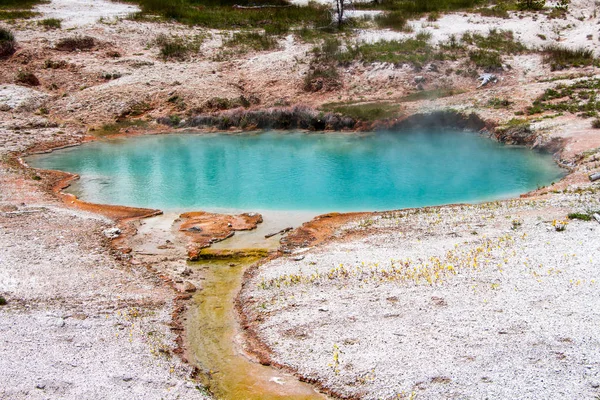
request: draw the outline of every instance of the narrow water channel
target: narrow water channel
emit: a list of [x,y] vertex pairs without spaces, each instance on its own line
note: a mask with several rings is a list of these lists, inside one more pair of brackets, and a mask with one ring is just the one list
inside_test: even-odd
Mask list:
[[190,307],[186,315],[186,325],[189,359],[206,372],[203,383],[217,399],[232,400],[265,400],[286,399],[295,400],[326,399],[325,396],[315,391],[313,387],[299,381],[295,377],[252,361],[243,354],[240,348],[240,328],[235,316],[234,304],[235,298],[240,288],[244,271],[261,257],[241,257],[233,259],[207,260],[191,263],[190,267],[202,269],[205,277],[203,288],[193,297],[196,307]]

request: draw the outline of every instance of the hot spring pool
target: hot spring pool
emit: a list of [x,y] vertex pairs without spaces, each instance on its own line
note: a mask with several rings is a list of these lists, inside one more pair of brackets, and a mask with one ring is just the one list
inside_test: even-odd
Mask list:
[[262,133],[168,134],[99,141],[28,158],[29,164],[34,167],[72,172],[82,176],[67,190],[82,199],[91,202],[173,210],[197,209],[210,210],[262,210],[349,211],[394,209],[461,202],[476,202],[515,196],[560,179],[564,174],[550,156],[519,147],[507,146],[493,141],[476,133],[449,130],[445,131],[382,132],[363,134],[345,133],[266,132]]

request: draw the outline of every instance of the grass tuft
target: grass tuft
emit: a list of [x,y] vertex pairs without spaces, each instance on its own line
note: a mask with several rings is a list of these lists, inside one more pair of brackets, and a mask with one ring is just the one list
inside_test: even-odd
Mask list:
[[474,65],[485,70],[485,71],[490,72],[502,70],[502,60],[499,52],[495,51],[481,50],[477,50],[469,52],[469,58]]
[[16,41],[12,32],[5,28],[0,27],[0,58],[10,57],[16,50]]
[[62,25],[62,21],[60,19],[52,18],[47,18],[49,19],[44,19],[38,22],[39,25],[45,27],[49,29],[60,29]]
[[581,47],[576,49],[570,49],[560,45],[552,44],[554,45],[549,45],[543,48],[543,52],[545,55],[544,61],[551,65],[551,70],[560,70],[571,67],[579,67],[588,66],[594,64],[596,60],[594,57],[592,50]]
[[388,28],[397,31],[412,32],[412,27],[408,23],[407,19],[402,12],[392,11],[385,13],[381,14],[374,17],[375,22],[379,28]]
[[264,51],[276,49],[278,46],[277,38],[271,34],[266,32],[262,33],[256,32],[239,32],[234,34],[222,43],[226,47],[237,47],[246,50]]
[[571,213],[567,215],[569,219],[576,219],[586,221],[591,221],[593,217],[592,218],[592,214],[582,213]]

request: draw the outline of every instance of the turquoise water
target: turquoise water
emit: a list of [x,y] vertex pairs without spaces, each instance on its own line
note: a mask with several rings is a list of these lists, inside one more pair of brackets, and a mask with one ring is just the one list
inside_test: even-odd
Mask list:
[[176,134],[136,137],[91,143],[30,158],[29,163],[34,167],[74,172],[82,177],[68,190],[86,201],[173,210],[195,209],[277,210],[349,211],[354,210],[379,210],[505,198],[529,191],[561,178],[563,174],[550,157],[522,148],[502,145],[475,133],[448,131],[432,132],[391,132],[364,134],[277,132],[254,134]]

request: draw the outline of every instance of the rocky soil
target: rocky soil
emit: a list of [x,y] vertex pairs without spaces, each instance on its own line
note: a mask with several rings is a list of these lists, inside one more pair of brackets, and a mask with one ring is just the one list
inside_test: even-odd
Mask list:
[[[582,191],[572,187],[565,193],[533,199],[382,213],[344,225],[330,242],[311,249],[304,248],[259,267],[243,289],[240,302],[252,328],[272,354],[271,361],[323,383],[325,387],[343,397],[372,399],[415,398],[591,398],[600,394],[597,346],[600,339],[594,327],[599,321],[597,293],[600,280],[599,263],[594,255],[600,247],[600,225],[596,221],[566,220],[567,213],[600,209],[597,184]],[[558,231],[555,225],[564,220],[568,221],[565,231]]]

